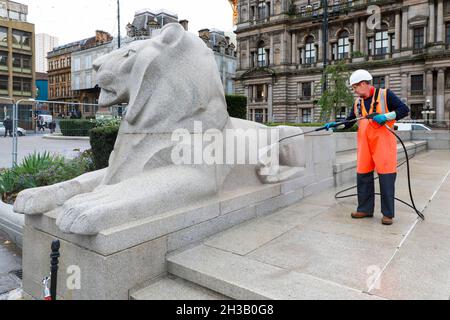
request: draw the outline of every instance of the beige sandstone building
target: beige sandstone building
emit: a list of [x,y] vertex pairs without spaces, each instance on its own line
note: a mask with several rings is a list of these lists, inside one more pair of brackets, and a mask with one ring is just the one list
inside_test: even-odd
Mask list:
[[[450,106],[450,1],[437,0],[371,1],[367,0],[351,1],[329,1],[329,11],[328,41],[326,45],[328,63],[332,64],[344,59],[350,69],[365,68],[373,73],[375,84],[390,88],[412,108],[411,119],[423,119],[422,110],[428,105],[436,111],[435,118],[439,121],[449,120]],[[238,4],[239,17],[236,31],[237,37],[238,62],[236,80],[236,92],[248,96],[248,118],[255,121],[295,122],[299,123],[317,121],[321,111],[316,103],[321,93],[320,81],[323,70],[324,35],[322,30],[323,14],[322,1],[318,0],[240,0]],[[381,10],[380,24],[373,28],[373,21],[366,8],[371,5],[378,5]],[[341,117],[347,111],[342,110]]]

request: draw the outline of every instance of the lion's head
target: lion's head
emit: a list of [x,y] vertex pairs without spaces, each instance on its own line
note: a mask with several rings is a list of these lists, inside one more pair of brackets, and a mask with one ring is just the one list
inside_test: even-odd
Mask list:
[[223,88],[212,50],[208,49],[204,42],[196,36],[186,31],[178,23],[171,23],[162,28],[160,34],[150,40],[138,41],[133,42],[126,46],[101,57],[94,62],[98,84],[101,89],[99,104],[103,106],[109,106],[120,103],[128,103],[127,113],[121,127],[121,133],[169,133],[176,129],[183,128],[193,130],[193,121],[202,121],[204,130],[212,128],[223,129],[228,119]]

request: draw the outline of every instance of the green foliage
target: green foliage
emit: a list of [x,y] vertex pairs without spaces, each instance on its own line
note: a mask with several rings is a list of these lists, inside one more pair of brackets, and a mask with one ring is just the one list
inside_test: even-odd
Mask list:
[[[328,81],[327,82],[327,90],[322,95],[318,102],[321,108],[321,119],[326,122],[335,116],[340,108],[345,107],[352,107],[354,102],[354,97],[350,89],[346,83],[350,76],[344,62],[341,61],[334,65],[327,66],[326,71]],[[321,79],[321,87],[323,87],[324,79]]]
[[60,123],[61,133],[62,131],[63,136],[89,136],[89,131],[95,127],[97,126],[96,122],[92,120],[69,119],[65,120],[61,120]]
[[355,51],[352,53],[352,57],[354,58],[365,57],[365,54],[360,51]]
[[121,119],[119,118],[106,118],[102,119],[97,119],[96,122],[96,127],[102,127],[115,126],[119,127],[121,122]]
[[99,127],[95,128],[90,131],[90,142],[92,150],[92,156],[95,167],[98,170],[108,167],[110,155],[114,148],[115,142],[117,138],[119,127],[118,125],[112,125],[108,126]]
[[245,96],[235,95],[226,95],[226,101],[228,109],[228,113],[229,113],[231,117],[243,119],[247,119],[247,99]]
[[62,157],[49,154],[46,152],[42,154],[35,153],[28,156],[23,160],[21,164],[16,166],[11,169],[6,169],[0,172],[0,193],[4,201],[13,201],[16,194],[26,189],[46,186],[73,179],[87,172],[94,170],[93,162],[88,151],[73,159],[69,160]]

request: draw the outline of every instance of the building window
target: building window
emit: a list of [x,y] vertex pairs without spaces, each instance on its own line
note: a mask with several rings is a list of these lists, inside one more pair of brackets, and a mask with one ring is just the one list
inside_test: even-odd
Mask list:
[[12,36],[13,47],[25,50],[31,50],[31,33],[13,29]]
[[8,95],[8,76],[0,76],[0,94],[3,95]]
[[305,55],[305,63],[308,64],[314,64],[316,61],[316,52],[315,48],[314,39],[312,36],[308,36],[306,40]]
[[391,53],[395,52],[395,34],[391,34],[391,39],[390,37],[391,46],[390,44],[391,49]]
[[6,28],[1,27],[0,30],[0,46],[4,46],[7,47],[8,45],[8,29]]
[[265,47],[259,47],[258,50],[257,55],[258,67],[261,67],[266,66],[266,52],[264,48]]
[[258,17],[259,19],[263,19],[266,18],[266,4],[264,3],[259,3],[258,6]]
[[261,123],[265,123],[266,121],[267,116],[264,111],[266,111],[263,109],[255,109],[254,112],[254,116],[255,122]]
[[310,100],[312,96],[312,83],[310,82],[305,82],[301,83],[301,99],[304,100]]
[[5,71],[9,70],[8,69],[8,52],[6,52],[0,51],[0,70]]
[[375,33],[375,55],[383,55],[388,53],[389,47],[389,39],[388,32],[386,31],[380,31]]
[[18,96],[24,96],[31,97],[31,91],[32,87],[31,83],[31,79],[27,78],[23,78],[15,77],[13,79],[13,95]]
[[423,87],[424,83],[423,79],[423,75],[412,75],[411,78],[411,95],[423,95]]
[[374,50],[374,39],[373,37],[369,37],[368,40],[368,52],[369,56],[373,56],[375,51]]
[[13,71],[15,72],[22,73],[26,73],[30,74],[32,69],[31,62],[31,57],[26,55],[14,54],[13,55],[13,62],[12,60],[13,67]]
[[262,84],[256,86],[256,102],[264,102],[266,97],[265,86],[266,85]]
[[421,28],[415,28],[413,32],[413,49],[417,51],[419,51],[423,49],[424,45],[424,29],[423,27]]
[[[446,26],[446,43],[449,44],[450,44],[450,24],[449,22]],[[448,7],[450,8],[450,4]]]
[[385,82],[385,77],[383,76],[374,76],[373,79],[373,85],[377,88],[384,88],[386,87]]
[[304,108],[306,109],[302,109],[302,114],[301,112],[302,119],[302,123],[311,123],[312,121],[312,109],[310,108]]
[[74,59],[74,71],[80,71],[81,68],[80,63],[80,57],[79,59],[78,57]]
[[411,104],[410,109],[411,107],[411,114],[410,116],[412,120],[418,120],[423,119],[424,116],[427,116],[422,114],[423,108],[423,104]]
[[343,59],[348,58],[349,54],[350,47],[349,40],[349,33],[346,31],[342,31],[339,36],[338,41],[338,59]]

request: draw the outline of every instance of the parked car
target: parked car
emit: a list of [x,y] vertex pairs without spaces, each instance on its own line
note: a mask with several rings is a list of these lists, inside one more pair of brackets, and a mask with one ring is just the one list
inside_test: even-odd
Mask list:
[[[5,128],[2,121],[1,123],[0,121],[0,137],[3,137],[5,133]],[[18,136],[25,136],[26,134],[26,130],[22,128],[18,127]]]
[[398,129],[398,131],[432,131],[432,129],[423,124],[419,123],[396,123],[396,125]]

